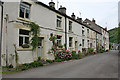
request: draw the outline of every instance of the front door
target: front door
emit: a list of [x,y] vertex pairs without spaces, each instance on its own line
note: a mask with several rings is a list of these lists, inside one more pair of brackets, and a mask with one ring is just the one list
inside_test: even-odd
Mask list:
[[39,56],[42,57],[43,49],[43,38],[41,37],[39,37],[38,46],[38,58]]

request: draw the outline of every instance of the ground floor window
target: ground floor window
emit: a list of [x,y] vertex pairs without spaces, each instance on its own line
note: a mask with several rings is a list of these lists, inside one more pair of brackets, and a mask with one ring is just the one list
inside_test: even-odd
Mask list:
[[89,40],[87,41],[88,43],[88,49],[89,47]]
[[24,44],[29,44],[29,31],[21,29],[19,29],[19,46],[22,46]]
[[62,36],[58,35],[57,36],[57,45],[60,46],[62,45]]
[[72,47],[72,39],[74,38],[70,37],[69,38],[69,47]]
[[82,47],[84,47],[84,39],[82,39]]

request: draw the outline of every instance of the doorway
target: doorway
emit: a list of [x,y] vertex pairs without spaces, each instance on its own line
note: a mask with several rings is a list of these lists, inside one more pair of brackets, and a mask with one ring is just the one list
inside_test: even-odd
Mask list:
[[45,38],[42,37],[37,38],[39,39],[38,42],[38,55],[37,53],[38,57],[42,57],[43,55],[43,47],[44,49],[43,43],[43,39]]

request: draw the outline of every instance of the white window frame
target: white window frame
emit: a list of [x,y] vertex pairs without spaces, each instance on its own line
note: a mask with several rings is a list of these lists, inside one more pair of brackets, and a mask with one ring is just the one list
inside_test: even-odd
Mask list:
[[60,28],[61,28],[62,19],[63,18],[57,15],[57,27]]
[[[26,44],[25,39],[26,37],[29,38],[30,41],[30,35],[24,35],[19,33],[19,38],[22,37],[23,37],[23,43],[21,44]],[[20,43],[19,41],[19,45],[20,47]],[[19,30],[20,32],[20,29]],[[21,30],[22,30],[22,29],[21,28]],[[27,30],[26,29],[26,31],[27,31]]]
[[82,35],[85,36],[85,30],[83,26],[82,29]]
[[72,32],[72,21],[69,21],[69,31]]
[[[56,39],[57,43],[58,46],[62,44],[62,37],[61,35],[59,40],[58,38]],[[58,36],[58,35],[57,34],[57,36]],[[60,41],[60,42],[59,43],[59,41]]]
[[[20,5],[20,9],[23,8],[24,8],[24,17],[21,17],[20,14],[20,10],[19,13],[19,17],[27,19],[31,19],[30,18],[30,9],[31,5],[23,2],[21,2]],[[27,9],[29,12],[29,17],[27,18],[26,17],[26,13]],[[29,8],[27,7],[25,6],[29,6]]]

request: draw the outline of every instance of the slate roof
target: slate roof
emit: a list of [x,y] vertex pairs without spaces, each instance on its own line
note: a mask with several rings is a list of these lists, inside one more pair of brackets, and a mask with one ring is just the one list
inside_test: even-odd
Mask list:
[[88,24],[90,28],[95,29],[93,30],[100,32],[98,33],[102,33],[101,28],[103,28],[90,20],[86,18],[84,21],[85,23],[86,21],[87,26]]

